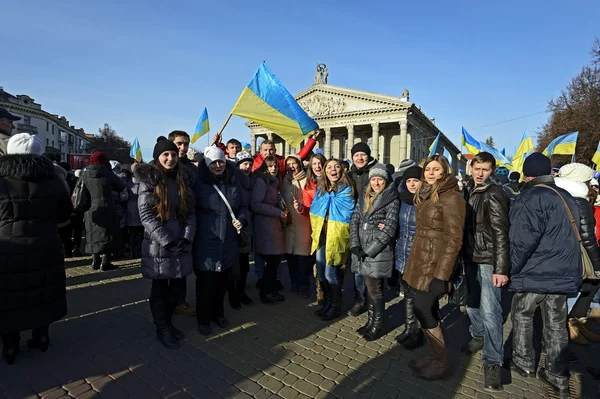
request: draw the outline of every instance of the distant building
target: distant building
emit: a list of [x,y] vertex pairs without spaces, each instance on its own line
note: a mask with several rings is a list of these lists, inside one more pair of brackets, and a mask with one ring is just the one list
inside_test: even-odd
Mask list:
[[43,110],[41,104],[36,103],[34,99],[25,94],[13,95],[5,91],[0,86],[0,107],[6,108],[11,113],[22,118],[14,123],[15,129],[11,134],[22,133],[36,134],[42,143],[45,145],[46,153],[51,153],[60,154],[63,161],[68,161],[70,154],[86,154],[91,152],[91,141],[82,128],[77,128],[69,123],[66,117],[53,114]]
[[[350,149],[356,142],[366,142],[371,148],[373,157],[384,163],[391,163],[397,167],[403,159],[412,159],[418,162],[428,156],[430,146],[440,131],[440,138],[436,153],[443,154],[446,148],[452,157],[450,161],[454,170],[466,168],[466,160],[460,156],[461,152],[435,124],[435,118],[430,118],[422,111],[420,106],[409,100],[409,90],[404,89],[401,96],[392,96],[335,86],[327,83],[328,73],[325,65],[319,64],[322,68],[318,72],[313,85],[295,96],[299,104],[317,123],[324,132],[317,138],[317,148],[322,148],[326,158],[351,159]],[[249,121],[247,125],[251,131],[251,145],[253,153],[257,151],[257,137],[274,141],[279,155],[289,155],[299,150],[291,147],[277,135],[255,123]]]

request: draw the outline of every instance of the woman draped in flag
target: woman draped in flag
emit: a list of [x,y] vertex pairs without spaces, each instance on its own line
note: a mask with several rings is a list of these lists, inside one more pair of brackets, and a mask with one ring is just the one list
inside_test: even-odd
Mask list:
[[348,178],[339,161],[335,159],[331,159],[324,164],[325,173],[318,183],[317,190],[310,209],[310,216],[312,232],[312,246],[311,251],[316,253],[317,272],[319,281],[325,296],[325,305],[314,313],[324,320],[331,320],[341,315],[341,300],[342,288],[340,283],[342,266],[346,263],[349,254],[350,222],[354,208],[354,189],[352,181]]

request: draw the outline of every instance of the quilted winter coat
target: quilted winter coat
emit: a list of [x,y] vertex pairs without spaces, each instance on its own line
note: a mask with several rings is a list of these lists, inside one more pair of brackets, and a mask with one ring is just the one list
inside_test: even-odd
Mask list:
[[413,244],[416,233],[416,207],[412,202],[408,203],[402,200],[400,204],[398,230],[398,240],[396,244],[396,255],[395,268],[400,273],[404,273],[406,269],[411,248]]
[[311,246],[312,242],[311,235],[311,228],[309,214],[309,209],[303,207],[302,213],[298,213],[293,206],[294,198],[302,203],[306,181],[306,177],[299,179],[286,175],[283,182],[283,198],[287,205],[292,218],[292,223],[283,229],[284,236],[285,252],[287,254],[306,256],[311,255]]
[[[430,203],[428,194],[422,188],[421,195],[421,201],[416,208],[417,233],[411,251],[403,279],[412,287],[420,291],[428,292],[432,279],[436,278],[443,281],[449,281],[455,267],[458,254],[462,246],[466,209],[466,203],[459,191],[457,178],[450,174],[438,189],[439,201],[436,203]],[[429,186],[424,182],[423,187]]]
[[58,233],[58,223],[68,220],[72,210],[70,195],[56,174],[51,161],[43,156],[23,155],[5,155],[0,158],[0,334],[6,334],[43,326],[60,319],[67,313],[66,290],[63,246]]
[[283,232],[280,219],[281,210],[279,206],[278,193],[278,178],[271,176],[258,178],[252,190],[250,202],[250,206],[253,213],[252,218],[253,233],[255,242],[255,251],[257,254],[270,255],[280,255],[285,253],[285,249],[283,241]]
[[[143,164],[137,167],[135,175],[139,182],[138,204],[140,217],[144,230],[144,239],[142,243],[142,274],[145,278],[154,279],[170,279],[181,278],[192,273],[193,266],[191,249],[196,230],[196,218],[194,204],[193,188],[195,181],[195,176],[184,167],[186,186],[191,199],[190,209],[183,224],[176,218],[177,208],[180,200],[176,179],[163,177],[163,173],[155,165]],[[165,222],[158,219],[155,208],[159,200],[156,189],[160,180],[167,178],[167,194],[169,202],[169,220]],[[165,247],[171,243],[176,243],[185,238],[191,243],[178,255]]]
[[[361,195],[353,213],[350,225],[350,249],[360,247],[368,255],[362,258],[352,253],[352,272],[365,276],[375,278],[391,277],[394,261],[394,242],[398,228],[399,200],[396,186],[392,183],[376,198],[370,210],[365,215],[365,196]],[[378,228],[378,224],[385,224],[383,231]]]

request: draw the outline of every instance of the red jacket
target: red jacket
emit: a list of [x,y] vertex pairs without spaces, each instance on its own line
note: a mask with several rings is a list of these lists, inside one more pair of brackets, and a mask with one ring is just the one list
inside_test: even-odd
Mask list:
[[600,206],[594,206],[594,215],[596,223],[595,231],[596,237],[596,241],[599,245],[600,247]]
[[[307,143],[296,155],[300,157],[304,161],[309,155],[316,144],[316,140],[313,137],[309,138]],[[278,160],[279,164],[279,168],[281,177],[285,177],[286,173],[285,162],[285,158],[279,155],[275,155]],[[252,171],[257,170],[262,164],[264,160],[263,156],[259,153],[254,156],[254,161]]]

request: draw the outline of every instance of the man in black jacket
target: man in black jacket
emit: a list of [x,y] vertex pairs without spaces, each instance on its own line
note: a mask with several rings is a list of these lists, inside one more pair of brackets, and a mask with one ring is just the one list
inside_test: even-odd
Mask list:
[[[543,323],[543,350],[546,355],[545,368],[540,368],[538,378],[551,387],[562,397],[569,397],[569,368],[566,360],[569,338],[567,327],[567,296],[576,294],[582,282],[582,269],[580,243],[576,232],[579,228],[580,215],[578,207],[569,193],[557,186],[551,173],[551,163],[549,158],[540,153],[533,153],[526,158],[523,168],[525,184],[511,207],[510,220],[511,290],[515,292],[512,304],[513,338],[513,355],[510,368],[524,377],[535,377],[535,352],[532,341],[533,331],[533,317],[537,306],[541,307]],[[574,219],[575,227],[569,216],[569,211]]]
[[467,305],[467,312],[471,322],[470,331],[473,339],[461,349],[465,354],[473,354],[483,349],[482,360],[485,378],[484,389],[490,391],[498,391],[503,389],[500,378],[500,369],[503,363],[503,334],[502,289],[508,282],[510,272],[509,245],[509,199],[503,188],[493,177],[496,167],[495,158],[490,153],[481,152],[472,159],[470,167],[472,178],[466,190],[468,203],[466,220],[464,253],[466,262],[470,266],[467,271],[470,298]]

